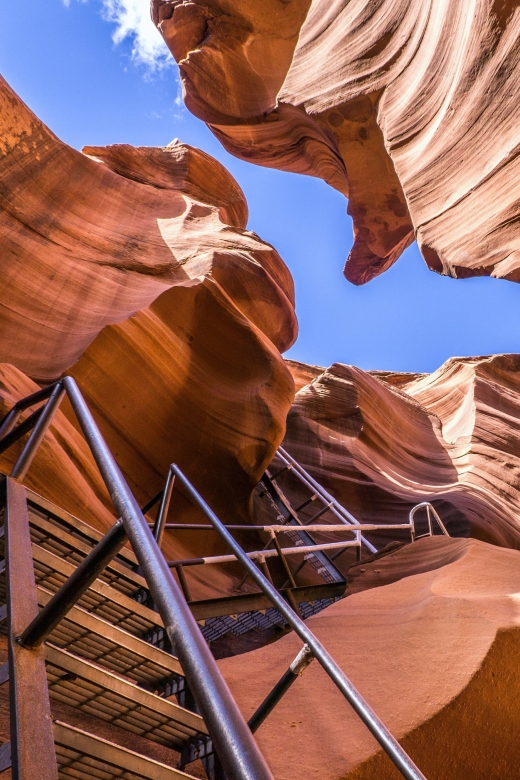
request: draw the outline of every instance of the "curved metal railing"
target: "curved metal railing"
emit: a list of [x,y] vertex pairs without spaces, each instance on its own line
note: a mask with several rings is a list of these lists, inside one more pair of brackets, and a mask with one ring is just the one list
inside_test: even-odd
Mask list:
[[[420,538],[428,536],[433,536],[432,519],[432,514],[440,529],[444,535],[449,536],[448,532],[436,510],[430,502],[422,502],[413,507],[409,514],[410,531],[413,542]],[[415,526],[415,513],[419,510],[425,508],[426,510],[427,519],[428,525],[428,533],[417,536]]]

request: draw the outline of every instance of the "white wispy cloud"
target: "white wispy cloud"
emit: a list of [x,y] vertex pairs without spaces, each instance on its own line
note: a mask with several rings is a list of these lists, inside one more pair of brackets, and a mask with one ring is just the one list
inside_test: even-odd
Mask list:
[[150,13],[149,0],[102,0],[103,16],[107,21],[116,25],[112,38],[117,45],[126,39],[132,40],[132,57],[136,63],[143,64],[153,70],[158,70],[173,64],[173,59],[160,34],[151,20]]
[[[112,36],[114,43],[119,44],[128,39],[131,43],[132,57],[135,63],[145,65],[151,70],[159,70],[174,64],[173,58],[166,46],[160,34],[151,20],[149,0],[100,0],[102,16],[106,21],[115,25],[115,29]],[[71,0],[61,0],[66,7],[70,6]],[[88,2],[88,0],[79,0],[79,2]]]

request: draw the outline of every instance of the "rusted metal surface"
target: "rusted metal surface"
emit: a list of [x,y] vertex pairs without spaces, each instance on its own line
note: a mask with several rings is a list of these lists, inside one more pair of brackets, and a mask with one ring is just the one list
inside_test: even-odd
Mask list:
[[[61,624],[57,626],[49,639],[58,646],[85,657],[91,661],[100,663],[107,668],[144,685],[152,685],[173,675],[182,675],[183,671],[177,658],[139,638],[128,633],[87,611],[78,607],[73,607]],[[38,586],[37,591],[39,603],[43,606],[50,600],[52,594]],[[88,638],[88,655],[85,646],[85,638]]]
[[57,768],[43,648],[29,650],[21,647],[16,639],[39,612],[33,568],[28,513],[25,488],[12,479],[6,478],[2,484],[6,526],[5,543],[7,567],[8,643],[9,659],[12,780],[58,780]]
[[[20,641],[24,646],[34,648],[41,645],[54,628],[87,591],[125,543],[126,536],[122,523],[118,521],[109,531],[77,568],[72,571],[69,577],[44,608],[25,629],[20,637]],[[129,599],[103,583],[99,584],[114,593],[119,600]]]
[[200,715],[185,709],[172,701],[156,695],[103,668],[60,648],[48,644],[45,648],[50,695],[104,721],[115,723],[121,728],[160,744],[179,747],[188,739],[207,733],[207,729]]
[[115,780],[115,778],[138,778],[144,780],[186,780],[191,777],[183,772],[129,750],[56,720],[54,727],[59,762],[68,768],[67,777],[74,777],[78,780],[90,780],[94,777],[102,777],[106,780]]

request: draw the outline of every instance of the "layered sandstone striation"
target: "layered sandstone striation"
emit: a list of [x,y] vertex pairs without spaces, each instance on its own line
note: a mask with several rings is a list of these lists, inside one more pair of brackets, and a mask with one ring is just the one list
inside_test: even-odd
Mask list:
[[[516,354],[477,358],[453,358],[431,375],[402,375],[366,372],[352,366],[334,364],[298,391],[288,417],[284,447],[350,511],[362,522],[405,523],[412,507],[425,500],[433,503],[451,534],[476,537],[502,546],[520,548],[519,510],[520,444],[518,437],[520,413],[520,359]],[[297,505],[306,499],[295,479],[287,482],[287,491]],[[396,538],[396,532],[368,535],[378,548]],[[426,532],[424,515],[417,514],[420,532]],[[409,534],[397,532],[397,537],[409,542]],[[300,377],[303,369],[297,366],[293,371]]]
[[[163,486],[170,462],[177,462],[221,515],[247,519],[250,494],[284,434],[286,415],[294,394],[293,380],[281,357],[297,336],[292,277],[277,252],[247,228],[247,203],[237,183],[215,159],[176,140],[165,148],[136,148],[126,145],[85,148],[82,154],[63,143],[43,124],[2,80],[0,84],[0,228],[4,237],[0,256],[3,278],[0,301],[2,388],[4,410],[21,396],[69,371],[76,377],[138,500],[144,503]],[[39,456],[28,475],[27,484],[75,514],[91,501],[96,525],[107,527],[105,490],[96,476],[86,491],[83,478],[72,476],[83,469],[83,451],[71,412],[66,402],[47,445],[49,462]],[[50,480],[50,462],[62,464],[60,479]],[[190,514],[181,498],[179,511]],[[5,468],[14,455],[7,453]]]
[[[306,621],[364,697],[400,741],[426,777],[436,780],[460,779],[497,780],[516,776],[520,771],[520,754],[513,724],[516,720],[518,682],[517,659],[520,646],[520,617],[518,595],[520,588],[520,552],[496,547],[477,540],[436,538],[423,539],[378,562],[379,582],[388,584],[353,594]],[[277,780],[370,780],[402,777],[319,665],[316,660],[294,684],[256,734]],[[245,716],[249,717],[285,671],[302,644],[292,633],[276,643],[235,658],[218,662]],[[403,578],[393,582],[398,571]]]
[[356,238],[344,271],[349,281],[362,284],[388,268],[415,236],[430,269],[458,278],[485,274],[516,281],[520,278],[520,250],[516,228],[520,190],[518,168],[518,122],[520,83],[517,76],[520,10],[515,0],[475,0],[470,9],[464,0],[449,3],[381,0],[370,4],[349,0],[294,0],[290,3],[273,1],[260,12],[253,0],[152,0],[152,16],[179,65],[186,105],[212,129],[228,151],[245,160],[279,169],[319,176],[347,196]]

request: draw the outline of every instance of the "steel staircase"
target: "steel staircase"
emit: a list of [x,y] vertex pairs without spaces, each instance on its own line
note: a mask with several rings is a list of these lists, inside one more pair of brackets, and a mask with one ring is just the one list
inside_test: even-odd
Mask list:
[[[296,550],[281,547],[276,537],[288,528],[269,527],[276,550],[245,552],[177,466],[171,465],[153,533],[112,456],[74,380],[68,377],[18,402],[0,424],[0,452],[29,433],[13,469],[0,483],[3,524],[0,534],[3,556],[0,568],[0,593],[6,601],[0,611],[0,625],[7,635],[8,661],[0,670],[0,685],[9,683],[10,740],[0,747],[0,772],[11,767],[13,780],[113,779],[138,780],[194,777],[183,770],[200,757],[210,780],[274,780],[252,735],[311,661],[316,659],[407,780],[425,780],[422,774],[299,615],[293,586],[279,593],[262,562],[262,556],[278,555],[282,561]],[[211,529],[224,540],[235,559],[303,643],[303,648],[248,722],[244,721],[193,616],[198,604],[188,604],[182,562],[166,562],[159,545],[166,523],[167,506],[174,482],[198,508]],[[68,397],[120,518],[104,536],[27,490],[21,483],[65,393]],[[168,750],[168,762],[157,761],[149,746],[156,744]],[[359,543],[359,525],[346,530],[356,539],[334,544],[338,547]],[[38,404],[44,404],[17,425],[24,411]],[[301,549],[316,555],[322,550],[304,544]],[[171,571],[178,571],[180,587]],[[198,564],[217,560],[197,559]]]
[[[121,777],[120,769],[139,778],[170,778],[185,777],[184,773],[102,738],[105,723],[115,724],[122,730],[168,747],[181,755],[173,757],[182,765],[183,755],[193,754],[192,744],[204,744],[207,753],[210,749],[207,729],[201,716],[169,698],[174,694],[181,700],[189,694],[180,664],[174,656],[149,643],[146,638],[164,629],[158,613],[138,601],[148,592],[145,579],[137,573],[137,560],[130,550],[122,549],[49,635],[44,644],[44,650],[48,690],[51,702],[57,701],[79,710],[89,716],[90,722],[97,725],[96,733],[88,733],[58,719],[53,720],[59,778]],[[34,580],[32,587],[40,608],[45,606],[68,578],[102,538],[101,533],[27,490],[27,515]],[[4,524],[0,530],[0,554],[5,560],[6,515],[4,511]],[[0,600],[6,601],[6,566],[0,578]],[[10,764],[8,753],[4,748],[2,770]],[[4,634],[7,628],[7,611],[4,606],[2,626]],[[11,599],[23,601],[28,593],[12,594]],[[4,681],[10,679],[6,669],[3,676]],[[107,766],[113,766],[113,773],[107,772]],[[23,490],[17,484],[10,489]]]

